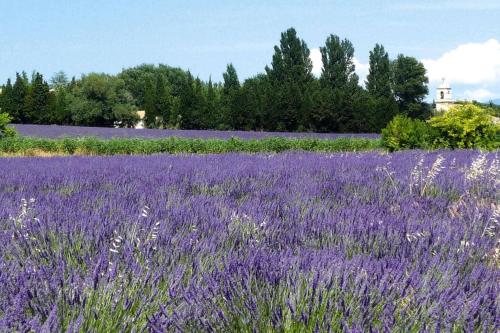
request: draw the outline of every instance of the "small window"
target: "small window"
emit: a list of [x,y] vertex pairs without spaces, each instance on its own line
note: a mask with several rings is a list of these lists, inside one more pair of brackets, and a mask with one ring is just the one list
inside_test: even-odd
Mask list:
[[444,93],[442,90],[440,93],[441,97],[441,99],[444,99]]

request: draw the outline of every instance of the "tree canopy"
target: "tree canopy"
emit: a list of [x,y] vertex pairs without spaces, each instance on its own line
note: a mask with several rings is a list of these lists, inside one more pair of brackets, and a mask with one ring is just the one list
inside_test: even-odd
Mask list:
[[282,33],[269,64],[261,73],[242,81],[238,76],[236,65],[228,64],[222,82],[204,81],[185,70],[162,64],[158,65],[144,64],[123,70],[117,75],[90,73],[70,80],[63,71],[55,73],[48,83],[40,73],[35,72],[29,77],[25,72],[17,73],[14,80],[9,80],[1,87],[0,100],[0,110],[8,114],[14,123],[25,123],[131,127],[138,121],[137,110],[144,110],[146,115],[145,125],[152,128],[216,129],[285,131],[355,132],[379,132],[397,113],[423,119],[429,116],[430,107],[423,100],[428,93],[426,72],[423,64],[414,58],[400,55],[392,62],[383,45],[377,43],[369,55],[370,68],[365,87],[360,85],[355,65],[355,49],[350,40],[331,34],[320,48],[323,70],[318,78],[313,75],[309,47],[293,27]]

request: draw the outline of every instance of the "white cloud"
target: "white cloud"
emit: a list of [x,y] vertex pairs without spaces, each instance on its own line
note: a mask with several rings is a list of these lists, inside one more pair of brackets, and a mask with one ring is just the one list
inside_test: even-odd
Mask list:
[[439,59],[426,59],[422,60],[428,72],[428,77],[431,82],[437,82],[445,77],[450,83],[461,84],[480,84],[500,82],[500,42],[495,39],[491,39],[483,43],[471,43],[459,45],[458,47],[444,54]]
[[322,69],[322,58],[321,53],[319,48],[315,48],[310,50],[310,56],[309,56],[311,60],[313,65],[313,69],[312,72],[315,76],[319,77],[321,75]]
[[[323,63],[322,65],[322,58],[321,53],[319,48],[315,48],[310,50],[310,58],[313,64],[313,69],[312,71],[314,75],[318,77],[321,75]],[[354,57],[353,61],[355,65],[356,71],[360,79],[360,84],[364,85],[364,81],[365,81],[368,74],[369,68],[369,64],[365,64],[361,63],[358,59]]]
[[464,91],[463,95],[467,101],[468,100],[487,101],[495,98],[499,96],[487,89],[481,88],[477,89],[469,90]]
[[369,72],[369,64],[364,64],[360,62],[359,62],[357,58],[354,58],[354,63],[356,68],[356,72],[358,75],[360,79],[359,83],[363,86],[365,85],[365,81]]

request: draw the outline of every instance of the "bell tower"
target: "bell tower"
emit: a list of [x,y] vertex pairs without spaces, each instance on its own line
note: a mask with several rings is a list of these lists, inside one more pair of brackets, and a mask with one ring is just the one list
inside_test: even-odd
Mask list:
[[446,78],[443,78],[441,83],[437,89],[436,90],[436,96],[435,101],[436,109],[437,113],[440,113],[448,111],[454,104],[455,101],[452,98],[452,90],[450,86],[445,79]]

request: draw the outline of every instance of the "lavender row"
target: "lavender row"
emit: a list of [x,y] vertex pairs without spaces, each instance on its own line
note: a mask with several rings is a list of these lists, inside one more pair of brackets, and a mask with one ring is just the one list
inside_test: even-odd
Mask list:
[[272,155],[138,156],[0,159],[0,331],[52,331],[251,332],[473,331],[494,332],[499,326],[500,243],[498,230],[499,166],[497,155],[468,151],[422,153],[416,151],[393,154],[370,153],[328,154],[299,153]]
[[232,137],[237,137],[243,139],[257,139],[273,137],[307,138],[332,139],[348,137],[377,139],[381,136],[377,134],[354,134],[322,133],[298,133],[276,132],[229,131],[199,130],[177,130],[143,129],[109,128],[47,125],[27,125],[17,124],[13,125],[21,135],[26,136],[50,138],[75,137],[86,137],[91,136],[105,139],[116,138],[157,138],[172,137],[195,138],[213,138],[228,139]]

